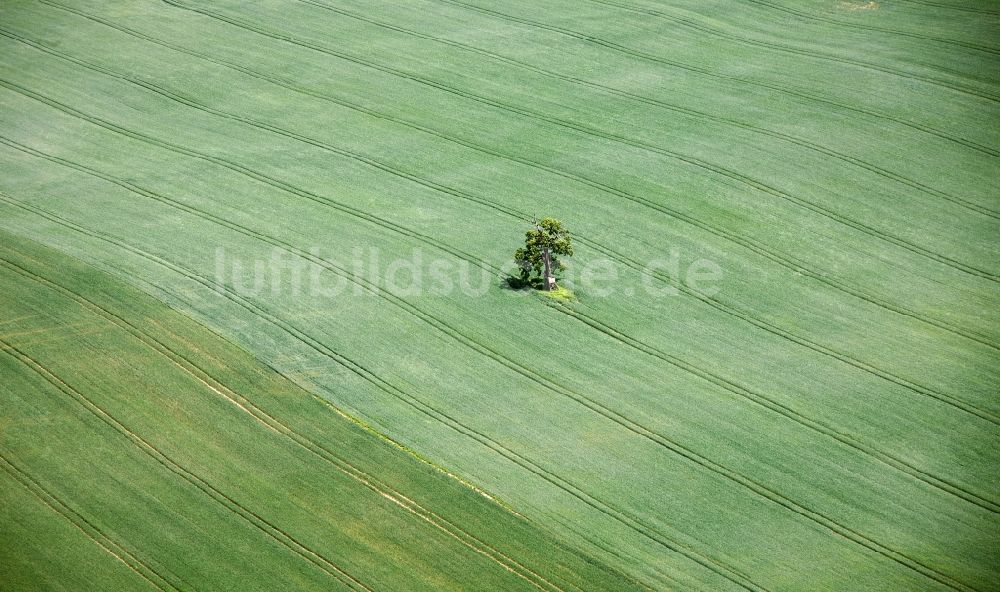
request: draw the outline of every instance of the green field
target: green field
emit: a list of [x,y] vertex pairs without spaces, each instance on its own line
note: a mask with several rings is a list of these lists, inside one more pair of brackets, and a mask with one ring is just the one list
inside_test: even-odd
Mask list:
[[[709,0],[396,0],[212,0],[3,0],[0,14],[0,590],[754,590],[1000,590],[1000,5],[972,0]],[[560,218],[572,232],[575,249],[559,298],[507,286],[513,254],[534,217]]]

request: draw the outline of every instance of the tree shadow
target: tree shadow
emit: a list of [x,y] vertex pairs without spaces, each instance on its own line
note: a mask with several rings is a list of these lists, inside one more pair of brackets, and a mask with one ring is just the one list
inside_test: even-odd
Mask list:
[[[544,283],[542,278],[538,277],[533,277],[526,280],[518,276],[511,275],[501,279],[500,284],[501,289],[516,291],[525,291],[529,290],[544,291]],[[562,278],[556,277],[557,285]]]
[[533,278],[526,280],[518,276],[512,276],[514,275],[501,279],[501,288],[517,291],[520,291],[530,289],[542,289],[542,281],[538,278]]

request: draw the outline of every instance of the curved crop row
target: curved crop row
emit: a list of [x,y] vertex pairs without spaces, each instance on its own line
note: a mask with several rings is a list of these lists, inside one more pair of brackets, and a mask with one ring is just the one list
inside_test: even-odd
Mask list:
[[[186,582],[174,584],[171,579],[178,579],[176,575],[169,573],[170,579],[145,561],[137,557],[135,553],[114,540],[90,520],[72,508],[23,469],[17,466],[0,451],[0,468],[27,490],[53,512],[66,520],[95,544],[161,592],[188,590],[197,590]],[[0,350],[10,354],[5,345],[0,344]]]
[[[676,540],[661,534],[637,517],[585,492],[580,488],[482,433],[466,425],[447,413],[392,384],[360,364],[331,349],[322,342],[284,321],[228,288],[198,274],[122,241],[86,229],[29,205],[3,198],[6,202],[25,207],[55,222],[97,239],[108,242],[169,269],[221,295],[254,316],[270,324],[319,354],[351,372],[373,386],[426,416],[443,424],[458,433],[471,438],[502,456],[506,459],[553,485],[666,549],[684,554],[687,558],[749,590],[764,590],[748,581],[742,584],[738,573]],[[280,369],[271,368],[284,376]]]
[[933,2],[928,0],[900,0],[900,1],[932,7],[959,11],[963,11],[992,16],[1000,16],[1000,11],[993,11],[979,8],[962,6],[951,4],[937,2]]
[[[877,112],[857,105],[851,105],[805,91],[770,83],[721,74],[691,65],[678,62],[670,62],[673,66],[718,79],[770,89],[780,93],[823,104],[842,110],[865,115],[874,118],[891,122],[956,143],[989,156],[1000,157],[1000,150],[995,149],[952,134],[947,131],[914,121],[906,120],[888,113]],[[229,64],[182,47],[145,34],[109,20],[73,7],[61,4],[52,0],[36,0],[43,4],[60,9],[161,46],[223,64]]]
[[[592,179],[514,154],[508,154],[452,136],[413,122],[376,111],[358,104],[306,89],[284,80],[229,62],[224,61],[130,31],[124,31],[147,40],[238,71],[273,84],[354,110],[379,119],[393,122],[471,149],[553,174],[650,208],[741,246],[794,272],[804,275],[842,292],[893,312],[913,318],[995,349],[1000,347],[987,338],[977,333],[889,302],[816,272],[789,255],[776,252],[753,241],[688,216],[670,208]],[[471,201],[520,220],[530,220],[530,216],[503,205],[405,173],[396,168],[385,165],[378,168],[431,188]],[[0,35],[4,35],[88,68],[93,65],[0,28]],[[581,241],[623,263],[630,264],[622,255],[580,236]],[[177,96],[145,81],[134,81],[139,85],[174,100],[178,100]],[[343,150],[336,153],[355,159],[356,153]],[[131,81],[133,80],[107,70],[107,74]],[[364,156],[363,162],[371,164],[373,160]],[[641,273],[650,273],[643,267],[637,267]]]
[[[111,130],[161,147],[215,163],[298,196],[327,204],[327,199],[299,189],[222,158],[211,156],[127,130],[98,118],[93,118],[76,110],[26,90],[22,89],[33,97],[52,106]],[[997,419],[992,414],[960,399],[916,384],[891,374],[872,365],[812,344],[811,348],[818,352],[830,355],[855,367],[920,393],[952,404],[964,410],[996,423]],[[474,263],[485,269],[499,274],[500,270],[487,265],[472,256],[453,249],[433,239],[380,219],[372,220],[370,216],[363,213],[363,218],[390,230],[403,229],[406,236],[415,236],[427,244]],[[461,197],[467,196],[450,188],[443,188],[447,193]],[[396,169],[383,165],[378,168],[395,173]],[[801,338],[795,342],[802,345],[810,342]],[[16,91],[22,87],[15,86],[12,90]],[[347,212],[352,214],[353,208],[348,208]],[[770,331],[781,336],[782,332]],[[0,81],[0,85],[6,85],[5,81]],[[324,146],[313,141],[314,145]],[[767,328],[758,323],[758,327]],[[480,203],[484,201],[473,198]]]
[[113,416],[70,385],[19,349],[0,339],[0,348],[13,357],[129,441],[156,462],[188,483],[209,498],[303,559],[314,565],[352,590],[375,591],[318,552],[304,545],[288,533],[253,511],[247,508],[200,477],[177,463],[141,436],[133,432]]
[[[305,436],[284,422],[265,411],[245,396],[234,391],[193,361],[168,346],[153,335],[78,293],[34,273],[9,260],[0,257],[0,265],[31,280],[39,283],[71,299],[124,330],[168,360],[176,367],[197,380],[266,427],[290,440],[372,491],[390,500],[397,506],[413,514],[541,590],[556,590],[562,592],[561,588],[506,554],[408,497],[371,474],[360,469],[327,447]],[[35,207],[19,203],[0,194],[0,200],[20,207],[81,233],[107,242],[162,265],[166,265],[165,261],[126,243],[83,228],[69,221]],[[171,263],[168,268],[200,283],[207,285],[206,279]],[[216,284],[208,287],[217,291],[226,289]],[[335,406],[336,412],[346,418],[350,416]],[[247,309],[258,316],[254,309]]]
[[[782,51],[798,54],[843,64],[856,66],[932,85],[994,102],[1000,102],[1000,96],[968,86],[916,74],[866,61],[839,57],[796,48],[784,47]],[[508,14],[457,0],[435,0],[435,1],[454,5],[478,12],[489,14],[501,19],[552,31],[647,60],[668,62],[659,56],[624,46],[620,44],[588,34],[561,27]],[[751,44],[775,49],[782,46],[740,38],[732,36]],[[162,0],[173,5],[180,4],[173,0]]]
[[[960,590],[969,589],[946,575],[908,556],[883,545],[819,512],[807,508],[776,491],[705,457],[664,435],[644,426],[590,398],[561,385],[510,359],[499,352],[464,335],[448,324],[390,293],[386,293],[362,278],[353,277],[349,272],[330,262],[273,237],[267,236],[232,222],[208,214],[137,187],[130,183],[112,180],[123,187],[130,186],[142,194],[207,218],[233,230],[278,246],[326,268],[391,302],[463,344],[556,394],[568,398],[643,438],[701,467],[744,487],[757,495],[887,558],[930,578]],[[91,171],[91,174],[106,178],[104,174]],[[83,165],[69,165],[78,168]]]
[[[694,292],[682,285],[681,289],[715,308],[755,325],[777,335],[787,338],[820,353],[834,357],[857,368],[873,373],[878,376],[948,403],[993,422],[997,423],[998,419],[987,411],[946,394],[928,390],[924,387],[920,387],[868,364],[843,355],[803,338],[799,337],[754,317],[748,313],[743,313],[706,296]],[[620,255],[596,243],[589,243],[594,247],[628,264],[627,260]],[[470,256],[466,256],[465,259],[484,268],[498,273],[498,270]],[[431,245],[453,254],[454,251],[435,241]],[[524,215],[513,211],[512,215],[522,216]],[[659,278],[668,282],[671,278]],[[590,242],[583,238],[582,242]]]
[[168,3],[270,37],[360,64],[513,113],[595,137],[652,152],[734,181],[766,194],[785,200],[836,222],[848,226],[875,238],[885,241],[963,272],[996,282],[1000,282],[1000,276],[953,259],[920,246],[910,241],[879,230],[847,217],[821,205],[792,195],[746,175],[698,158],[575,122],[547,115],[525,108],[463,90],[420,76],[354,56],[314,43],[264,29],[256,25],[200,8],[187,7],[170,0],[162,0]]
[[384,22],[314,0],[298,0],[301,2],[319,7],[331,12],[390,30],[454,47],[486,57],[492,60],[534,72],[544,76],[595,89],[631,100],[695,118],[736,127],[778,139],[836,159],[849,165],[863,169],[890,180],[907,186],[929,195],[949,201],[976,212],[1000,220],[1000,214],[971,201],[932,187],[859,158],[845,154],[823,145],[796,136],[731,118],[677,105],[658,99],[538,67],[531,64],[471,45],[446,39]]
[[[97,117],[92,116],[12,83],[0,79],[0,85],[46,104],[73,116],[131,138],[150,143],[159,147],[219,165],[297,196],[332,206],[392,231],[401,231],[404,235],[416,238],[422,242],[499,274],[500,270],[484,264],[476,258],[433,239],[372,215],[298,188],[223,158],[209,155],[127,129]],[[845,354],[836,353],[834,357],[857,368],[914,391],[943,401],[995,423],[999,421],[993,414],[958,398],[917,384],[892,374],[871,364],[857,360]],[[387,165],[362,157],[370,164],[390,173],[399,174],[433,189],[437,189],[459,197],[466,197],[461,192],[435,183],[423,181],[416,177]],[[292,132],[264,124],[277,133],[305,141],[320,148],[328,148],[350,157],[354,154]],[[750,242],[729,233],[730,239],[745,245]],[[235,119],[253,121],[246,118],[222,114]],[[684,219],[688,217],[676,211],[675,216]],[[815,351],[832,352],[828,347],[821,350],[814,347]],[[691,221],[697,225],[704,225],[696,220]],[[805,339],[798,342],[803,345]],[[484,201],[476,198],[479,203]]]
[[729,379],[694,365],[684,360],[628,335],[586,314],[560,303],[546,302],[553,308],[584,323],[617,341],[705,380],[741,398],[747,399],[764,408],[831,438],[884,464],[934,487],[945,491],[990,512],[1000,513],[1000,504],[968,489],[960,484],[935,476],[914,466],[899,458],[866,445],[855,437],[823,422],[809,417],[780,402]]
[[[861,31],[872,31],[938,43],[975,50],[1000,56],[1000,48],[963,41],[908,31],[846,21],[805,11],[792,8],[764,0],[746,0],[752,4],[793,15],[805,20],[816,21]],[[616,7],[626,10],[660,16],[672,20],[676,17],[648,8],[623,4],[609,0],[591,0],[589,1]]]

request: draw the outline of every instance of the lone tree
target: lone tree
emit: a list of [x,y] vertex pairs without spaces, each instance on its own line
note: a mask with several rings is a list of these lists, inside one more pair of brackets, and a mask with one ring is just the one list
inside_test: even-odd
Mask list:
[[558,259],[558,255],[572,256],[573,250],[570,235],[559,220],[551,218],[545,218],[540,221],[533,221],[533,228],[527,231],[525,235],[525,246],[515,252],[514,259],[520,269],[520,277],[522,282],[530,284],[533,277],[542,276],[542,289],[547,291],[552,290],[556,287],[554,272],[564,269],[565,265]]

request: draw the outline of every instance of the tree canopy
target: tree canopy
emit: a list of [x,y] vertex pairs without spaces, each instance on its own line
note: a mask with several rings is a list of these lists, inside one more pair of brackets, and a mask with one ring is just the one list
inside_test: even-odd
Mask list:
[[514,259],[519,268],[521,283],[530,284],[533,278],[541,278],[543,289],[551,289],[554,283],[554,274],[566,267],[558,256],[573,256],[572,242],[569,233],[560,221],[553,218],[545,218],[539,221],[535,221],[532,228],[525,233],[525,245],[517,250],[514,255]]

